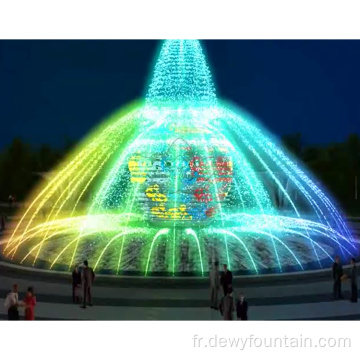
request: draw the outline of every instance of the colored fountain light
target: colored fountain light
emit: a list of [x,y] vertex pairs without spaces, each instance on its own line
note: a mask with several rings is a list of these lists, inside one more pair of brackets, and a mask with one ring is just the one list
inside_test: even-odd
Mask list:
[[199,41],[191,40],[168,40],[163,43],[145,100],[134,104],[115,114],[84,141],[56,170],[50,180],[43,181],[33,193],[13,229],[3,250],[3,255],[8,259],[22,264],[51,269],[67,270],[87,259],[97,272],[118,274],[169,275],[204,275],[209,269],[209,264],[215,260],[226,263],[234,273],[243,274],[275,273],[328,267],[336,253],[346,262],[359,255],[359,248],[338,208],[313,180],[250,115],[240,109],[230,107],[216,97],[210,71]]

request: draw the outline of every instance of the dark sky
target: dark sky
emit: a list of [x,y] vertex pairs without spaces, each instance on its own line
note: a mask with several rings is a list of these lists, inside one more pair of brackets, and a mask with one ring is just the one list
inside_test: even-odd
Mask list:
[[[55,146],[62,146],[65,136],[78,140],[108,115],[125,104],[143,95],[158,43],[154,41],[0,41],[0,149],[15,137],[20,137],[34,144],[48,143]],[[228,41],[203,41],[219,95],[238,104],[256,116],[265,126],[278,135],[301,132],[307,143],[324,143],[344,140],[349,133],[355,132],[360,133],[360,41]]]

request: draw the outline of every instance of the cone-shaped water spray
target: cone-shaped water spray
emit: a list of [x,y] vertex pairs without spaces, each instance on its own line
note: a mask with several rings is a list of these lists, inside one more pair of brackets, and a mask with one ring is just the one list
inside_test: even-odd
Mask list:
[[144,102],[116,114],[84,141],[56,170],[52,178],[41,183],[30,198],[11,232],[3,252],[6,258],[27,265],[65,270],[87,258],[97,271],[119,274],[205,274],[210,262],[216,260],[226,263],[236,273],[255,274],[259,273],[293,271],[328,267],[336,253],[345,261],[359,254],[359,250],[338,208],[303,169],[288,156],[271,136],[244,111],[230,108],[217,99],[209,68],[199,42],[194,40],[170,40],[163,43]]
[[196,106],[212,107],[217,103],[214,86],[211,78],[211,74],[209,69],[199,41],[195,40],[170,40],[164,42],[159,55],[146,99],[148,105],[154,105],[160,107],[173,107],[176,103],[178,107]]

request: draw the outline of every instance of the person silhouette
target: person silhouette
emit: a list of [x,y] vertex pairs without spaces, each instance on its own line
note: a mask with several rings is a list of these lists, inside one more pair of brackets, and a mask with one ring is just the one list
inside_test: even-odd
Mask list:
[[86,259],[84,262],[84,269],[83,267],[81,278],[82,276],[83,290],[84,288],[83,304],[82,309],[86,309],[87,304],[92,307],[92,301],[91,288],[95,278],[95,276],[94,272],[92,268],[88,266],[88,262]]
[[334,283],[333,284],[333,294],[334,300],[343,299],[343,297],[341,289],[341,283],[343,275],[343,270],[342,265],[341,265],[339,256],[335,256],[335,260],[333,264],[332,270]]

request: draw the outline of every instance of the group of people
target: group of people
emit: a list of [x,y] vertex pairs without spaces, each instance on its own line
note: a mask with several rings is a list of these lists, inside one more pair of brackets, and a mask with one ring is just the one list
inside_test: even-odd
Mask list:
[[[232,283],[232,272],[227,268],[227,264],[223,264],[223,271],[221,275],[219,269],[219,263],[215,262],[211,270],[210,275],[211,299],[211,309],[219,310],[224,320],[233,320],[233,315],[235,311],[238,320],[248,320],[248,304],[243,293],[240,294],[239,298],[235,298]],[[223,291],[223,296],[219,303],[218,296],[220,288],[221,287]]]
[[[220,276],[219,263],[215,262],[210,272],[211,304],[212,309],[219,310],[224,320],[233,320],[235,311],[238,320],[248,320],[248,304],[243,293],[237,298],[234,294],[232,282],[233,279],[232,272],[228,269],[226,264],[223,265],[223,271]],[[80,303],[82,299],[82,308],[86,309],[87,305],[92,307],[92,299],[91,288],[95,278],[95,274],[92,268],[88,266],[88,261],[85,260],[81,269],[76,265],[72,273],[72,297],[74,303]],[[18,289],[18,285],[14,284],[11,292],[7,295],[4,305],[8,313],[8,320],[20,320],[19,308],[24,308],[25,320],[35,320],[35,314],[36,298],[33,287],[28,288],[24,299],[19,302]],[[342,281],[350,278],[351,290],[351,302],[357,302],[358,297],[357,278],[357,269],[354,257],[351,260],[351,267],[349,273],[345,275],[341,264],[339,256],[335,256],[332,272],[334,282],[333,287],[333,295],[335,300],[343,299],[342,290]],[[221,287],[223,292],[223,296],[219,302],[219,293]]]
[[74,269],[72,273],[72,297],[74,303],[80,303],[82,298],[82,308],[86,309],[87,305],[92,307],[92,301],[91,288],[93,283],[95,279],[95,274],[92,268],[88,266],[88,262],[86,259],[81,270],[77,265]]
[[33,288],[29,287],[27,290],[25,298],[19,302],[18,289],[18,284],[13,284],[12,290],[6,297],[4,305],[7,310],[8,316],[8,320],[20,320],[19,308],[24,308],[24,315],[25,320],[35,320],[35,313],[34,309],[36,305],[36,297]]
[[[82,304],[81,308],[86,309],[87,306],[92,306],[91,288],[95,278],[95,274],[92,268],[88,266],[88,261],[84,260],[84,266],[80,269],[77,265],[72,272],[72,295],[74,303],[79,303],[82,299]],[[20,308],[24,308],[24,316],[25,320],[35,320],[35,314],[36,298],[33,287],[29,287],[23,300],[19,301],[18,288],[18,284],[13,284],[12,290],[6,297],[4,305],[7,310],[8,316],[8,320],[20,320]]]
[[[238,320],[248,320],[248,303],[245,299],[244,294],[240,294],[239,298],[235,298],[232,283],[232,274],[225,263],[223,266],[223,271],[220,276],[219,266],[218,262],[215,262],[210,273],[211,301],[211,309],[220,310],[221,314],[225,320],[233,320],[233,315],[235,311]],[[334,300],[343,299],[342,290],[342,282],[346,280],[350,280],[350,284],[351,294],[350,301],[354,303],[358,303],[357,269],[355,257],[351,259],[350,264],[351,266],[348,273],[344,273],[339,256],[336,256],[332,269],[333,282],[333,294]],[[219,303],[218,298],[219,288],[221,287],[223,291],[223,296]]]
[[336,255],[332,270],[333,280],[334,281],[333,286],[333,294],[334,300],[339,300],[344,298],[342,292],[342,282],[348,279],[350,280],[351,290],[351,296],[350,301],[356,303],[358,299],[357,275],[357,270],[355,258],[352,258],[350,262],[351,267],[349,273],[347,274],[344,273],[342,265],[341,265],[339,256]]

